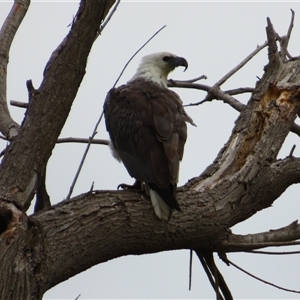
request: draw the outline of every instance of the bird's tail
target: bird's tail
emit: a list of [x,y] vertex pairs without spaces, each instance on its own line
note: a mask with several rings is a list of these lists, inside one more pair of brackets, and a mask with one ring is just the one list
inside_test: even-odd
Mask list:
[[154,208],[154,210],[157,216],[162,220],[169,221],[170,218],[172,214],[172,210],[175,209],[179,211],[180,211],[180,208],[177,201],[175,196],[176,192],[176,186],[170,186],[170,189],[166,188],[158,188],[156,185],[152,184],[148,184],[148,189],[152,204]]

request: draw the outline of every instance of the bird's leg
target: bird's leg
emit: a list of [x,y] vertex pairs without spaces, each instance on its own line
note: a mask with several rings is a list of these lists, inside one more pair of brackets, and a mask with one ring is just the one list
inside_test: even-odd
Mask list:
[[142,188],[142,182],[138,180],[137,179],[133,185],[129,185],[124,183],[119,184],[117,188],[117,189],[122,188],[122,189],[126,189],[141,190]]

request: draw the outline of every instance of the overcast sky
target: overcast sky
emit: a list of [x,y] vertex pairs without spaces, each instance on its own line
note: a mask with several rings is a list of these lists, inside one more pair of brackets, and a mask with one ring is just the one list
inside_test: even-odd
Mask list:
[[[292,38],[290,45],[290,53],[295,56],[300,54],[300,3],[231,3],[221,2],[217,3],[169,1],[134,2],[124,1],[92,48],[88,62],[87,71],[66,124],[60,137],[89,137],[102,110],[104,98],[130,56],[155,32],[164,25],[168,26],[137,55],[126,70],[119,83],[124,83],[132,77],[142,56],[159,51],[169,51],[186,58],[190,67],[184,74],[180,68],[169,76],[174,79],[189,79],[204,74],[209,78],[204,83],[212,85],[266,40],[266,18],[270,17],[277,32],[281,35],[286,34],[290,21],[292,7],[296,14]],[[74,299],[81,293],[80,299],[113,298],[214,298],[214,293],[198,261],[194,258],[192,291],[188,291],[189,250],[182,250],[149,255],[122,257],[96,266],[58,285],[45,294],[45,299]],[[36,88],[40,85],[44,67],[52,53],[67,33],[78,6],[78,1],[33,1],[12,45],[8,73],[8,99],[27,102],[26,80],[31,79]],[[238,113],[219,100],[196,107],[188,107],[187,111],[198,126],[188,128],[189,134],[180,173],[180,186],[190,178],[199,175],[214,159],[231,134]],[[88,191],[93,181],[96,189],[115,189],[120,182],[133,182],[124,167],[113,159],[107,146],[92,146],[72,196]],[[254,274],[274,283],[292,289],[300,290],[300,256],[262,256],[251,254],[229,254],[229,259]],[[82,144],[58,144],[54,150],[47,169],[47,188],[53,204],[65,199],[85,148]],[[284,226],[299,218],[299,186],[293,186],[270,208],[258,213],[248,220],[234,227],[232,232],[244,234],[259,232]],[[232,292],[235,299],[298,299],[299,295],[281,291],[252,279],[232,267],[228,267],[215,258]],[[253,87],[258,77],[262,76],[264,67],[267,63],[267,53],[264,49],[248,65],[225,84],[222,88]],[[201,100],[206,94],[200,91],[176,89],[185,104]],[[280,157],[287,157],[293,144],[299,145],[299,139],[290,132],[283,146]],[[0,1],[0,23],[4,21],[13,1]],[[10,107],[13,118],[20,124],[24,116],[24,109]],[[109,138],[102,121],[96,138]],[[239,100],[246,104],[250,95],[243,95]],[[295,157],[300,155],[300,146],[294,152]],[[0,146],[4,147],[5,143],[1,142]]]

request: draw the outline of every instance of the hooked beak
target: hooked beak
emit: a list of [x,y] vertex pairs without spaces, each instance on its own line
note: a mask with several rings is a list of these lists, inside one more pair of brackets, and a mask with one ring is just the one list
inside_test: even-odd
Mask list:
[[184,70],[185,72],[188,67],[188,63],[186,59],[182,57],[173,57],[169,60],[169,64],[174,68],[179,67],[177,66],[182,66],[186,68]]
[[177,66],[181,66],[185,67],[184,72],[186,71],[188,67],[188,63],[186,59],[182,57],[176,57],[175,60],[176,68]]

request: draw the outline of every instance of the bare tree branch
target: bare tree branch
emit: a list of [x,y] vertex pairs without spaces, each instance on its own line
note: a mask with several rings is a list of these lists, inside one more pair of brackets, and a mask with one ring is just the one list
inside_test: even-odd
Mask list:
[[6,96],[7,90],[7,67],[9,59],[9,52],[12,42],[17,31],[27,11],[30,4],[30,0],[21,0],[17,1],[14,1],[12,8],[1,29],[0,34],[0,132],[9,140],[13,139],[18,133],[20,127],[11,117],[8,109]]
[[274,255],[285,255],[300,254],[300,250],[298,251],[284,251],[280,252],[270,251],[252,250],[253,251],[244,251],[244,252],[252,254],[257,254]]
[[242,88],[238,88],[224,91],[225,94],[234,95],[245,93],[252,93],[254,90],[254,88],[248,87],[244,87]]
[[281,62],[276,43],[277,37],[278,36],[275,31],[271,22],[269,18],[267,18],[267,25],[266,29],[268,41],[267,46],[268,44],[268,53],[269,63],[269,67],[271,67],[276,64],[280,64]]
[[300,126],[298,124],[294,123],[293,123],[291,128],[291,132],[295,133],[296,134],[300,137]]
[[109,14],[105,19],[103,23],[101,25],[97,34],[96,38],[100,35],[101,35],[102,32],[110,20],[113,15],[116,11],[120,3],[120,0],[117,0],[112,8],[110,13]]
[[193,251],[194,250],[190,249],[190,253],[189,268],[189,291],[191,290],[192,284],[192,265]]
[[282,228],[265,232],[255,234],[241,235],[229,234],[227,240],[222,241],[220,246],[224,247],[224,251],[227,252],[248,251],[268,247],[280,246],[299,245],[300,243],[296,240],[300,239],[300,226],[296,220],[290,224]]
[[281,48],[280,51],[280,55],[283,61],[287,61],[286,57],[287,58],[290,60],[296,59],[289,54],[287,47],[288,49],[288,46],[292,31],[294,24],[294,16],[295,14],[293,10],[291,9],[292,16],[291,17],[291,21],[288,30],[287,35],[282,37],[277,37],[280,43]]
[[291,157],[289,158],[293,157],[293,154],[296,147],[296,145],[294,144],[291,149],[290,153],[289,153],[288,157]]
[[14,100],[10,100],[10,105],[17,107],[24,108],[26,108],[27,109],[29,105],[28,103],[24,102],[22,102]]
[[216,265],[214,259],[213,253],[211,252],[203,252],[196,250],[195,251],[207,275],[212,286],[216,293],[216,299],[219,300],[232,300],[233,298],[228,286],[224,279],[224,278],[219,270]]
[[258,47],[251,53],[241,62],[235,67],[226,74],[213,85],[219,87],[223,84],[233,75],[245,65],[260,51],[268,45],[268,42],[266,42],[260,46],[256,46]]
[[109,145],[109,141],[108,140],[100,139],[93,139],[81,138],[70,137],[66,138],[59,138],[57,141],[57,143],[83,143],[88,144],[88,143],[92,144]]
[[268,281],[262,279],[256,276],[242,268],[237,265],[231,261],[224,255],[223,254],[222,259],[226,264],[230,264],[231,265],[248,275],[264,283],[272,286],[278,289],[283,290],[289,292],[296,293],[300,294],[300,291],[292,290],[293,289],[288,289],[272,283]]
[[[207,77],[206,75],[202,75],[195,78],[186,80],[176,80],[177,83],[191,83],[204,79],[205,79],[206,81]],[[173,79],[169,79],[168,82],[172,82],[174,81]]]
[[180,81],[168,80],[168,87],[174,87],[191,88],[203,90],[208,92],[207,96],[202,101],[195,103],[187,105],[185,106],[196,106],[205,102],[210,101],[214,99],[222,100],[240,112],[244,109],[244,105],[234,98],[229,95],[245,92],[249,92],[253,91],[248,88],[244,90],[243,89],[231,91],[230,90],[231,94],[221,91],[220,87],[224,83],[247,63],[260,51],[268,45],[268,42],[265,42],[263,45],[259,46],[234,68],[231,70],[220,79],[211,87],[206,85],[194,84],[192,80],[186,81]]
[[129,64],[132,60],[146,45],[158,34],[168,25],[164,25],[158,30],[143,44],[129,59],[123,68],[117,79],[114,84],[113,87],[115,87]]
[[[228,104],[238,111],[242,111],[245,106],[245,105],[240,102],[236,99],[228,94],[223,93],[218,87],[211,87],[206,85],[194,83],[177,81],[172,80],[168,82],[168,86],[171,87],[190,88],[202,90],[206,91],[214,96],[216,99],[221,100]],[[196,103],[192,103],[184,106],[196,106],[201,104],[207,101],[206,98],[205,99],[201,101]]]
[[103,114],[104,113],[102,113],[97,123],[96,124],[92,135],[89,139],[88,145],[87,146],[84,152],[78,168],[76,172],[73,180],[69,189],[69,191],[66,197],[66,199],[68,199],[70,198],[72,194],[78,178],[84,163],[90,147],[91,143],[91,142],[96,134],[97,134],[97,129],[100,122],[102,118]]
[[[216,299],[219,300],[224,300],[223,296],[220,295],[219,287],[217,281],[218,279],[214,271],[208,266],[212,264],[209,263],[209,259],[206,260],[203,254],[198,251],[195,251],[198,257],[205,272],[210,282],[212,287],[214,290],[216,294]],[[211,254],[212,256],[212,253]]]

